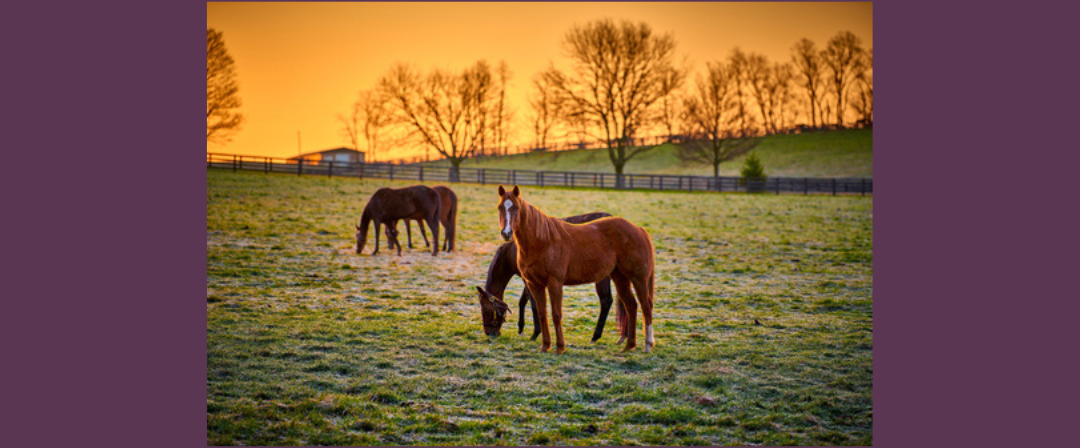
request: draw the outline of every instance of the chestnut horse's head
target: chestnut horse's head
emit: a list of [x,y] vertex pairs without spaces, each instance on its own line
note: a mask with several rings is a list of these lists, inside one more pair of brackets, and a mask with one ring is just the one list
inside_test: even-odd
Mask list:
[[498,207],[501,234],[505,241],[511,241],[513,238],[513,229],[516,228],[519,220],[518,214],[520,210],[520,189],[515,185],[512,191],[507,192],[501,184],[498,191],[500,198]]
[[499,336],[501,327],[504,324],[506,313],[510,312],[509,306],[504,302],[486,291],[478,285],[476,288],[479,295],[484,332],[488,337],[493,338]]

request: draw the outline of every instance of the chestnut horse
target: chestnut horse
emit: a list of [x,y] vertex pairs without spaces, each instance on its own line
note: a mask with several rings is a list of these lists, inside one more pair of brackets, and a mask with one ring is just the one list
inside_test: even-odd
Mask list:
[[363,212],[360,225],[356,227],[357,254],[362,253],[365,244],[370,223],[374,220],[375,236],[375,248],[373,255],[378,253],[380,234],[380,230],[384,223],[403,219],[410,216],[419,215],[424,219],[432,230],[434,245],[432,256],[437,255],[439,249],[438,244],[438,215],[440,211],[440,199],[439,194],[429,187],[420,185],[398,189],[384,188],[378,189],[369,200]]
[[[562,286],[596,283],[609,274],[616,287],[620,304],[626,312],[628,333],[623,351],[633,350],[636,345],[636,315],[638,303],[642,307],[645,335],[645,351],[650,351],[655,344],[652,326],[652,314],[654,299],[655,256],[652,241],[647,231],[620,217],[609,217],[582,224],[573,224],[548,216],[522,199],[517,185],[509,193],[500,185],[498,210],[501,235],[507,242],[512,238],[518,247],[517,262],[520,273],[536,302],[543,337],[540,352],[547,352],[551,346],[550,332],[547,323],[547,299],[550,294],[553,321],[556,333],[556,354],[565,352],[565,341],[562,329]],[[637,304],[631,290],[631,284],[636,294]]]
[[[517,246],[513,241],[502,244],[496,251],[489,267],[484,288],[477,287],[481,306],[481,315],[485,332],[490,337],[498,336],[509,307],[503,300],[505,289],[513,276],[520,275],[517,265]],[[596,342],[602,335],[608,313],[613,302],[612,298],[610,278],[605,278],[594,285],[600,302],[600,313],[591,342]],[[520,297],[519,304],[518,334],[523,333],[525,322],[525,307],[527,302],[532,306],[534,330],[530,340],[535,340],[541,333],[540,325],[535,302],[526,286]],[[612,215],[602,212],[598,212],[562,218],[565,222],[582,223]],[[616,308],[616,317],[621,333],[625,338],[625,311],[621,306]]]
[[[446,230],[445,238],[442,250],[449,252],[454,252],[456,237],[456,226],[457,196],[449,187],[437,185],[431,188],[439,193],[441,202],[440,206],[439,221]],[[411,237],[411,226],[410,221],[417,221],[419,229],[425,241],[425,248],[430,246],[420,215],[415,215],[404,219],[407,232],[407,243],[410,249],[413,248]],[[397,227],[397,219],[386,223],[388,244],[391,249],[397,244],[400,256],[401,246],[395,242],[398,234]]]

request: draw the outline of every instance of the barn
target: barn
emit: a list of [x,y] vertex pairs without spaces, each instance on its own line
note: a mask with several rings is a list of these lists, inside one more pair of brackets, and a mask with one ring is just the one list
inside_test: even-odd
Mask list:
[[345,147],[336,148],[329,149],[302,154],[297,156],[289,157],[289,161],[304,160],[304,164],[316,164],[322,161],[329,161],[347,163],[365,163],[365,153],[357,150]]

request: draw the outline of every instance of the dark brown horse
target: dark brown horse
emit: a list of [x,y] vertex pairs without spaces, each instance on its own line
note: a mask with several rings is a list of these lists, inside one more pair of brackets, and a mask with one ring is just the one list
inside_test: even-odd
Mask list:
[[[652,324],[652,313],[654,298],[655,257],[653,244],[647,231],[620,217],[609,217],[582,224],[572,224],[546,215],[522,199],[517,185],[509,193],[500,185],[498,211],[501,234],[507,242],[512,238],[518,247],[517,262],[520,273],[537,304],[543,339],[540,351],[545,353],[552,346],[547,320],[547,299],[550,294],[552,313],[556,334],[556,353],[565,352],[565,341],[562,329],[562,286],[595,283],[609,275],[615,285],[620,304],[626,311],[628,332],[624,352],[636,347],[636,315],[638,303],[642,308],[646,338],[644,351],[649,351],[655,345]],[[631,292],[632,284],[637,300]]]
[[364,209],[359,226],[356,227],[357,254],[362,253],[365,244],[370,223],[374,220],[375,236],[375,248],[373,255],[378,253],[380,231],[384,223],[403,219],[410,216],[419,215],[424,219],[432,230],[434,245],[432,256],[437,255],[439,249],[438,244],[438,216],[440,209],[440,195],[428,186],[418,185],[399,189],[380,188],[372,195]]
[[[503,244],[497,249],[489,267],[484,288],[477,287],[481,306],[481,314],[485,333],[491,338],[499,335],[502,324],[505,320],[505,312],[510,309],[503,299],[506,287],[514,275],[520,275],[517,266],[517,245],[512,241]],[[595,342],[601,337],[612,301],[610,278],[605,278],[595,285],[601,308],[591,343]],[[531,305],[533,316],[534,330],[530,340],[535,340],[541,333],[540,325],[535,302],[526,286],[520,296],[519,303],[518,335],[522,333],[525,325],[525,306],[527,302]],[[562,220],[572,223],[583,223],[612,215],[602,212],[567,217]],[[616,318],[619,325],[621,335],[625,336],[625,312],[621,306],[616,308]]]
[[[457,196],[449,187],[438,185],[431,188],[439,193],[441,202],[440,207],[439,221],[446,230],[445,238],[442,250],[449,252],[454,251],[456,239],[456,228]],[[411,237],[411,221],[416,221],[425,242],[425,247],[430,247],[421,216],[410,216],[404,220],[407,232],[407,243],[410,249],[413,248]],[[388,244],[392,248],[397,245],[400,253],[401,247],[396,241],[398,233],[397,228],[397,220],[387,223]]]

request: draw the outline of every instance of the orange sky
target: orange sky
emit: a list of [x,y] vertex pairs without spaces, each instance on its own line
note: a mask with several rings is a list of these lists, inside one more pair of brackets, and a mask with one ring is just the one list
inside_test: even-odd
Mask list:
[[523,143],[532,139],[523,119],[529,110],[526,99],[532,76],[553,61],[556,67],[567,68],[560,46],[565,34],[573,25],[599,19],[645,21],[658,33],[673,33],[679,54],[688,56],[696,72],[708,61],[725,59],[734,47],[763,54],[771,61],[790,61],[790,49],[799,38],[811,38],[821,49],[838,31],[851,31],[861,39],[865,49],[873,46],[872,3],[859,3],[244,3],[207,3],[207,26],[223,32],[227,49],[235,60],[246,122],[228,145],[206,145],[209,152],[286,157],[298,154],[298,130],[303,153],[347,145],[336,116],[348,113],[360,90],[370,88],[397,61],[412,63],[424,72],[436,67],[459,71],[483,58],[493,65],[504,59],[513,73],[507,98],[517,115],[511,138]]

